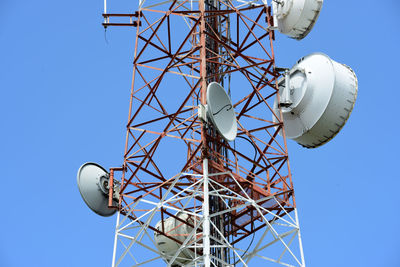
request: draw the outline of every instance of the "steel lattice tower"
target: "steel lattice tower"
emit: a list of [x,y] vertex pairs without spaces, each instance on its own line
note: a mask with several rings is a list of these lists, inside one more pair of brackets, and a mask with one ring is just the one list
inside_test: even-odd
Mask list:
[[[165,258],[170,266],[188,265],[205,266],[246,266],[269,260],[287,266],[305,266],[287,149],[282,120],[282,115],[274,113],[273,102],[278,95],[277,82],[280,75],[275,69],[271,8],[263,1],[206,0],[202,1],[159,1],[141,0],[137,12],[128,14],[104,14],[104,26],[133,26],[136,31],[131,95],[123,167],[110,169],[111,189],[118,170],[121,175],[118,215],[115,237],[113,266],[161,264]],[[206,103],[207,84],[214,81],[219,83],[230,93],[238,124],[238,138],[233,142],[227,142],[219,136],[212,124],[198,117]],[[174,255],[158,251],[155,238],[161,236],[174,241],[178,246]],[[186,236],[178,236],[166,231],[163,221],[172,218],[189,232]],[[191,263],[178,263],[184,253]],[[129,17],[129,22],[125,23],[113,21]],[[277,135],[281,131],[283,138]]]

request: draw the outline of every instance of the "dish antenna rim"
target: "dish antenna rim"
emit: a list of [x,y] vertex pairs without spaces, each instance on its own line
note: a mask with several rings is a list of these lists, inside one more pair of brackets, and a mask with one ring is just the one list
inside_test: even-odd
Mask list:
[[[210,119],[212,123],[221,137],[227,141],[235,141],[237,134],[237,123],[235,111],[232,103],[231,99],[223,87],[217,82],[211,82],[207,87],[207,92],[206,96],[207,104],[207,115]],[[219,104],[219,108],[216,108],[215,104]],[[217,119],[216,115],[221,116]],[[223,119],[220,117],[223,116]]]

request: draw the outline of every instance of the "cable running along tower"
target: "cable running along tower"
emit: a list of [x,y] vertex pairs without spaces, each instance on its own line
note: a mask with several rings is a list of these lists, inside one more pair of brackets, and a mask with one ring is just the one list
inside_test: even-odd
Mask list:
[[[334,61],[322,54],[313,54],[303,58],[291,69],[276,68],[273,45],[275,29],[295,39],[303,39],[314,25],[322,5],[320,0],[290,0],[274,1],[271,6],[265,1],[202,0],[198,1],[176,0],[159,1],[141,0],[135,13],[124,14],[107,12],[106,6],[103,14],[105,27],[118,26],[133,27],[136,32],[133,68],[133,73],[123,166],[107,171],[95,163],[84,163],[78,173],[78,183],[82,196],[91,209],[104,217],[118,212],[112,266],[149,266],[153,265],[182,266],[243,266],[265,264],[292,266],[305,266],[299,225],[286,143],[285,130],[289,128],[291,138],[308,147],[316,147],[330,140],[345,124],[338,124],[335,117],[326,115],[334,100],[347,103],[347,119],[354,104],[357,87],[355,75],[350,68]],[[320,94],[313,91],[321,80],[317,71],[321,68],[328,73],[341,73],[333,78],[330,93]],[[325,106],[315,108],[308,98],[309,93],[322,98],[329,95]],[[303,111],[312,106],[314,118],[305,121]],[[297,127],[296,119],[302,120],[307,130]],[[327,124],[330,119],[341,127],[333,128]],[[348,88],[336,79],[347,79]],[[296,9],[298,5],[303,5],[303,12]],[[321,126],[321,117],[326,123]],[[305,105],[301,112],[296,111]]]

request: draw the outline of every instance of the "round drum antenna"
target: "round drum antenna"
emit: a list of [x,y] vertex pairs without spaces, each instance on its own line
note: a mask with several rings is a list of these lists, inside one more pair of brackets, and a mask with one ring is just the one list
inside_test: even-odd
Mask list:
[[[346,123],[352,111],[357,97],[358,87],[357,77],[351,68],[343,64],[337,62],[331,59],[327,55],[320,53],[315,53],[301,58],[289,72],[278,83],[279,87],[280,103],[275,99],[274,107],[276,114],[279,114],[279,107],[281,108],[286,137],[294,140],[303,146],[309,148],[314,148],[322,145],[326,143],[336,136]],[[273,117],[274,121],[278,120]]]
[[295,39],[300,40],[307,36],[310,32],[314,26],[319,16],[320,12],[322,8],[323,0],[276,0],[272,1],[273,5],[274,15],[274,26],[277,27],[280,32],[290,37]]

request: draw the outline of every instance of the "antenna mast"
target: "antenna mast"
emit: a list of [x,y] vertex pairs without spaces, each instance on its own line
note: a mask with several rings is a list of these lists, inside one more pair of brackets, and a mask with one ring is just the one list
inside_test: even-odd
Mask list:
[[[277,82],[279,75],[275,70],[271,8],[260,1],[234,1],[222,0],[153,2],[148,0],[139,2],[138,10],[131,14],[104,13],[104,26],[131,26],[136,32],[131,95],[123,168],[110,171],[110,188],[113,188],[116,173],[121,173],[119,188],[119,203],[114,206],[110,196],[110,206],[117,209],[118,213],[112,266],[151,264],[165,261],[170,266],[196,265],[213,266],[230,266],[254,264],[270,261],[288,266],[305,266],[303,255],[285,138],[278,137],[278,132],[283,131],[282,115],[273,109],[274,98],[278,97]],[[217,82],[225,88],[232,99],[231,108],[235,108],[238,127],[238,138],[232,142],[225,141],[208,118],[207,88],[211,82]],[[172,157],[177,164],[167,163]],[[277,121],[270,121],[271,114]]]

